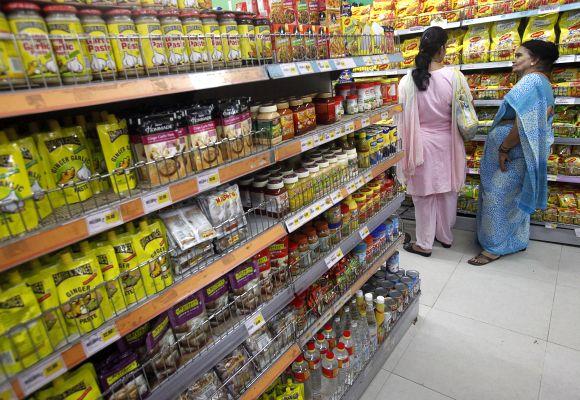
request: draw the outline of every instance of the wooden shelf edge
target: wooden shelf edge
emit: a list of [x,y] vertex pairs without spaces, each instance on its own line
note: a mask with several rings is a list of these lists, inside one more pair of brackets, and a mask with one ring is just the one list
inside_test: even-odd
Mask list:
[[264,373],[261,377],[250,386],[247,391],[243,393],[239,400],[256,400],[261,394],[265,392],[276,379],[300,354],[301,350],[297,343],[293,343],[290,348],[279,357]]

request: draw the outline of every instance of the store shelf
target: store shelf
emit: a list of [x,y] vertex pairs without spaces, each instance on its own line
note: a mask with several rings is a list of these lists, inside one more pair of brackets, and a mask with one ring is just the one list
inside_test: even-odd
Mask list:
[[420,292],[409,305],[407,309],[393,327],[385,338],[384,342],[380,345],[370,361],[366,365],[361,373],[359,373],[352,385],[340,400],[358,400],[362,398],[365,391],[370,385],[374,378],[381,369],[398,344],[402,339],[412,324],[416,322],[419,314]]
[[354,78],[377,77],[382,76],[389,76],[404,75],[408,73],[411,69],[410,68],[408,69],[394,69],[384,70],[372,71],[354,72],[353,75]]
[[[402,193],[395,197],[392,201],[377,214],[364,224],[367,229],[361,226],[358,232],[354,232],[341,242],[339,247],[342,254],[346,254],[352,250],[355,246],[379,225],[382,223],[399,208],[404,198],[404,194]],[[330,268],[326,259],[322,259],[312,266],[294,282],[294,286],[296,293],[300,293],[306,289]]]
[[511,61],[501,61],[497,62],[474,63],[470,64],[461,64],[460,69],[464,71],[477,70],[485,69],[506,68],[511,68],[514,62]]
[[[423,32],[431,26],[416,26],[408,29],[396,30],[394,32],[395,36],[402,36],[406,35],[422,33]],[[461,26],[461,22],[457,21],[459,22],[453,22],[441,24],[438,24],[435,26],[439,26],[445,29],[451,29],[458,28]]]
[[580,3],[577,2],[572,4],[543,6],[537,9],[493,16],[473,19],[463,20],[461,24],[462,26],[466,26],[506,20],[519,19],[532,16],[550,13],[554,13],[580,9]]
[[555,104],[558,105],[580,105],[580,98],[576,97],[556,97],[555,100]]
[[351,68],[362,67],[366,67],[404,61],[400,52],[399,53],[389,54],[362,56],[333,59],[276,64],[266,65],[266,68],[271,79],[287,78],[289,77],[334,71],[338,71]]
[[500,106],[503,100],[474,100],[473,102],[475,107],[480,106]]
[[[571,145],[580,145],[580,138],[555,137],[554,140],[554,144]],[[472,141],[485,142],[487,138],[487,135],[476,135]]]
[[551,182],[556,182],[569,183],[580,184],[580,176],[557,175],[548,175],[548,181]]

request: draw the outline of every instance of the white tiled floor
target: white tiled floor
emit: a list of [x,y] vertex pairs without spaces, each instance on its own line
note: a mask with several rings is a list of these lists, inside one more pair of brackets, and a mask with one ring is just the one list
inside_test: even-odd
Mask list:
[[531,241],[527,251],[507,257],[486,267],[471,267],[466,261],[475,255],[478,249],[472,232],[455,231],[455,243],[451,250],[436,246],[430,259],[401,251],[401,267],[419,270],[422,277],[422,295],[418,322],[408,331],[363,396],[363,400],[488,400],[580,400],[580,248]]

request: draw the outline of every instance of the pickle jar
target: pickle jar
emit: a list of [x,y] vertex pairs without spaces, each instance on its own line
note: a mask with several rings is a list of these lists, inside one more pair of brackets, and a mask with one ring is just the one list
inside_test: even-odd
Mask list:
[[230,13],[225,13],[220,15],[219,20],[219,26],[224,53],[224,61],[231,66],[237,66],[241,65],[240,39],[237,25],[234,14]]
[[189,56],[187,52],[186,42],[184,37],[182,21],[179,18],[179,12],[174,9],[166,9],[159,12],[159,16],[161,25],[161,29],[165,46],[165,51],[168,61],[169,68],[171,72],[185,72],[189,71]]
[[4,9],[7,13],[9,26],[13,35],[20,35],[21,39],[17,40],[17,50],[21,57],[24,72],[32,83],[45,85],[50,84],[60,84],[59,71],[48,36],[48,29],[43,18],[39,15],[40,7],[35,4],[26,2],[14,2],[6,4]]
[[255,34],[254,21],[251,15],[246,14],[242,14],[236,18],[238,27],[240,47],[241,57],[242,61],[246,63],[256,58],[256,38]]
[[181,13],[183,32],[185,36],[187,48],[187,52],[189,56],[190,68],[195,71],[199,66],[203,69],[208,65],[209,61],[206,43],[204,36],[203,27],[199,12],[196,10],[188,10]]
[[218,23],[216,14],[210,13],[201,13],[200,18],[202,22],[202,26],[205,37],[209,60],[214,68],[219,67],[223,67],[224,63],[224,49],[222,42],[219,25]]
[[[0,70],[0,88],[19,86],[25,84],[24,72],[21,60],[14,43],[12,40],[4,39],[0,39],[0,65],[4,66]],[[10,28],[7,20],[4,14],[0,11],[0,35],[8,37],[10,33]]]
[[109,35],[106,24],[102,16],[102,11],[95,9],[83,9],[78,12],[80,18],[82,27],[87,37],[87,44],[90,61],[90,67],[92,72],[93,78],[101,80],[115,78],[116,66],[114,60],[112,47],[109,39]]
[[196,9],[200,8],[199,2],[196,0],[177,0],[177,7],[181,10],[185,10]]
[[301,188],[298,182],[299,180],[298,175],[292,173],[285,176],[283,181],[285,187],[287,191],[289,202],[289,209],[292,213],[297,210],[303,206],[303,200],[301,194]]
[[135,10],[133,14],[135,18],[135,23],[136,29],[139,35],[140,46],[143,57],[144,66],[149,73],[168,73],[168,62],[164,45],[160,22],[157,16],[157,10],[144,8],[144,9]]
[[106,12],[107,22],[107,29],[112,38],[111,41],[114,57],[116,64],[117,70],[121,76],[133,76],[144,74],[143,63],[143,58],[141,54],[138,34],[134,23],[130,16],[132,11],[125,9],[117,9]]
[[254,20],[254,29],[256,36],[256,54],[257,58],[263,61],[270,60],[272,59],[272,50],[271,33],[270,22],[267,18],[257,17]]

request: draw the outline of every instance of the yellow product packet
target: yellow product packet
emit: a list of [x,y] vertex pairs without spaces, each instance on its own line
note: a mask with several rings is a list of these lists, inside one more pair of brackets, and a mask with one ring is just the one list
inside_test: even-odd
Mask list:
[[[0,292],[0,335],[0,354],[2,354],[2,369],[7,375],[12,375],[34,364],[51,353],[52,348],[41,317],[41,310],[33,292],[29,287],[22,283]],[[13,329],[22,324],[27,324],[17,329]]]
[[448,31],[448,38],[446,50],[446,55],[444,60],[445,64],[452,65],[457,65],[461,63],[461,55],[463,47],[463,40],[466,32],[462,29],[456,29]]
[[49,186],[46,169],[44,169],[44,165],[41,161],[41,158],[33,138],[31,137],[26,137],[18,140],[17,143],[19,146],[25,163],[30,185],[33,192],[33,196],[40,218],[43,219],[52,214],[53,211],[46,192]]
[[134,245],[142,251],[143,255],[143,260],[149,260],[141,268],[141,273],[144,282],[147,295],[151,295],[164,289],[173,283],[173,277],[169,262],[168,247],[168,243],[164,225],[159,219],[149,224],[144,220],[139,223],[139,232],[134,238]]
[[51,275],[55,283],[69,335],[74,337],[78,334],[87,333],[100,326],[112,316],[112,307],[104,285],[104,281],[98,264],[94,256],[83,256],[73,259],[72,253],[61,253],[59,265]]
[[558,24],[560,29],[559,42],[560,48],[559,46],[560,54],[563,55],[578,54],[580,46],[580,10],[575,10],[573,11],[569,11],[562,13]]
[[463,63],[467,64],[470,63],[483,63],[489,61],[490,39],[490,35],[489,24],[482,24],[480,25],[470,25],[467,32],[464,37],[463,42]]
[[45,393],[39,392],[37,396],[37,400],[96,400],[101,399],[101,392],[98,384],[97,377],[94,367],[91,363],[87,362],[74,370],[66,373],[57,378],[53,382],[53,387]]
[[84,241],[80,243],[80,248],[83,255],[91,255],[95,257],[103,277],[108,298],[109,298],[115,315],[125,310],[127,305],[121,285],[120,270],[115,251],[112,245],[105,242],[100,242],[96,243],[95,247],[91,247],[88,241]]
[[529,19],[523,35],[522,40],[524,42],[534,39],[555,42],[556,40],[556,35],[555,26],[558,19],[558,13],[554,14],[546,14],[530,17]]
[[107,233],[108,242],[113,246],[117,259],[120,271],[120,279],[123,292],[126,301],[128,305],[135,303],[144,298],[146,294],[144,283],[139,266],[143,259],[141,248],[139,246],[135,246],[133,238],[135,234],[133,227],[133,232],[128,232],[118,235],[114,230]]
[[33,292],[41,309],[45,326],[52,348],[56,349],[65,344],[68,334],[65,321],[61,310],[56,287],[52,278],[52,274],[56,271],[57,266],[55,265],[47,268],[42,266],[37,259],[30,264],[29,268],[22,268],[22,276],[26,284]]
[[0,146],[0,239],[15,236],[25,232],[36,228],[39,222],[37,213],[32,198],[33,194],[26,169],[26,165],[21,153],[20,148],[16,143],[4,144]]
[[490,61],[494,62],[497,61],[512,61],[516,49],[521,45],[521,39],[519,33],[520,20],[514,19],[515,20],[498,21],[493,24],[491,30],[491,42]]
[[127,170],[134,165],[128,133],[126,120],[118,121],[114,115],[110,114],[106,123],[97,124],[97,130],[104,156],[105,161],[110,177],[111,184],[115,193],[123,193],[135,188],[137,182],[134,170]]

